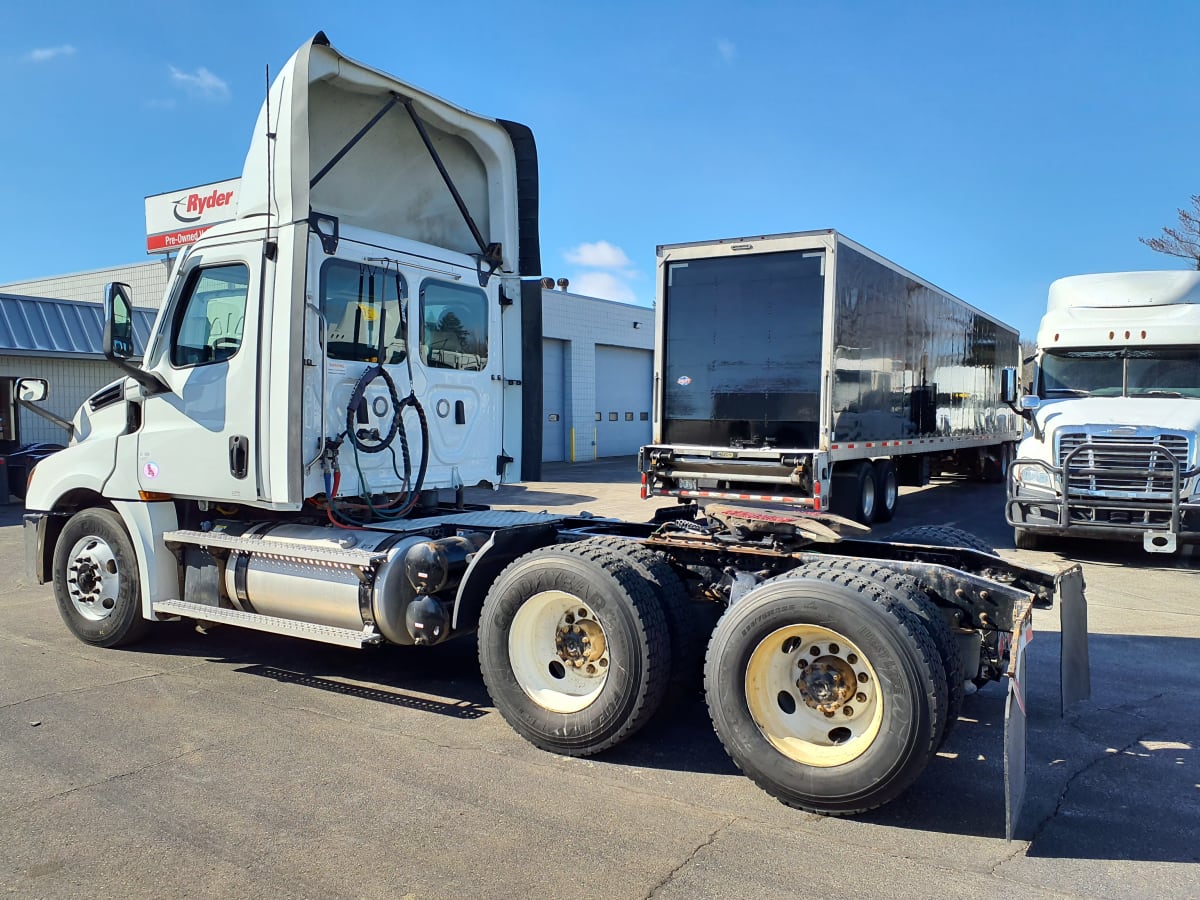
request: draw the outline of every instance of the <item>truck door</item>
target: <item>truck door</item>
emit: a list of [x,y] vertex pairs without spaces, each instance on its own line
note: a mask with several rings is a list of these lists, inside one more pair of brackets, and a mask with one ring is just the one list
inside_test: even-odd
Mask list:
[[482,480],[498,483],[497,458],[502,453],[502,425],[503,387],[498,292],[498,279],[492,279],[487,290],[479,287],[472,270],[465,270],[459,281],[437,275],[422,278],[417,297],[417,314],[411,317],[417,332],[418,357],[414,361],[414,382],[428,417],[431,443],[430,484],[437,472],[443,484],[475,484]]
[[262,242],[254,241],[195,249],[184,263],[169,301],[158,340],[146,360],[148,368],[165,382],[170,390],[144,399],[143,422],[138,438],[138,477],[141,490],[235,502],[257,499],[256,414],[258,399],[257,340]]

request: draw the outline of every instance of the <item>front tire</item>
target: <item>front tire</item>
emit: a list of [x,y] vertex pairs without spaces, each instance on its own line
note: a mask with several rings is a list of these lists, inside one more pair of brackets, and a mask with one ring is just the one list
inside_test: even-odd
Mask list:
[[145,636],[151,623],[142,617],[139,571],[134,549],[119,514],[109,509],[95,508],[76,513],[67,523],[57,541],[53,561],[53,579],[55,596],[60,614],[71,632],[83,642],[102,647],[115,647],[133,643]]
[[516,560],[500,574],[484,601],[479,628],[479,660],[484,681],[495,706],[512,728],[536,747],[564,755],[589,756],[617,745],[638,730],[658,709],[666,691],[671,673],[671,648],[663,610],[650,585],[633,566],[605,548],[580,544],[543,547]]
[[946,686],[941,659],[919,621],[877,585],[847,573],[794,573],[763,583],[730,608],[713,634],[706,663],[705,687],[714,728],[733,760],[755,783],[787,805],[822,814],[848,815],[875,808],[899,796],[921,773],[934,751],[946,709]]

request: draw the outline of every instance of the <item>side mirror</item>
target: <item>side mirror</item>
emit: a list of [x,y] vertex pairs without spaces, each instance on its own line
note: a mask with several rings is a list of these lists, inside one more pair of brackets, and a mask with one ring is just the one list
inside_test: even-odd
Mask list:
[[1041,398],[1035,395],[1027,394],[1021,397],[1019,405],[1022,410],[1029,411],[1033,411],[1039,408],[1041,404]]
[[42,402],[48,398],[48,383],[45,379],[35,378],[21,378],[16,381],[16,392],[20,401],[31,403]]
[[1012,367],[1005,367],[1001,373],[1001,401],[1006,404],[1010,405],[1016,402],[1018,395],[1018,377],[1016,368]]
[[129,285],[123,283],[115,282],[106,285],[104,297],[105,327],[103,342],[103,352],[109,360],[125,360],[134,355],[134,342],[131,294]]

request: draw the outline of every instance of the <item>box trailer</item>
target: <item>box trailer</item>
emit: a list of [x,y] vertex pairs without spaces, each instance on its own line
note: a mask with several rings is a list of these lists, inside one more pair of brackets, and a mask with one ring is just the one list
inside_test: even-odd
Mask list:
[[895,513],[899,484],[925,484],[933,473],[951,471],[1002,482],[1021,430],[1021,418],[1001,401],[1001,371],[1019,361],[1017,331],[833,230],[659,246],[657,264],[657,338],[653,443],[640,453],[644,495],[769,501],[840,512],[864,523],[889,521]]

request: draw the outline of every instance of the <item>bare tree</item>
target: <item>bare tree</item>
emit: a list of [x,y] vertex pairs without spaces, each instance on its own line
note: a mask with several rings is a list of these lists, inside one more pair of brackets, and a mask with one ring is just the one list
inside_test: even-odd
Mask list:
[[1163,237],[1139,238],[1141,242],[1155,251],[1189,260],[1200,271],[1200,195],[1191,195],[1191,210],[1180,208],[1178,212],[1179,228],[1163,227]]

